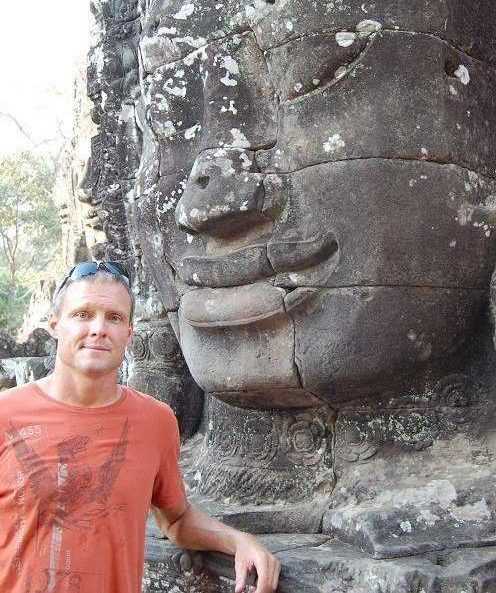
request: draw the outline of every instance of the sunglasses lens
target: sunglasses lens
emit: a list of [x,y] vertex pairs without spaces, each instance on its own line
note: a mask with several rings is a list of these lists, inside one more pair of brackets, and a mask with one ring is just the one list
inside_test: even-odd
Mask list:
[[109,270],[112,274],[117,275],[123,276],[125,279],[129,280],[129,276],[127,271],[123,265],[121,263],[113,261],[109,261],[105,262],[102,262],[102,265]]
[[75,280],[91,275],[95,274],[98,269],[98,264],[95,262],[83,262],[76,265],[68,277]]
[[79,280],[88,276],[92,276],[98,272],[98,270],[103,270],[122,279],[129,287],[129,276],[126,269],[123,265],[118,262],[111,261],[107,262],[82,262],[73,267],[62,283],[54,294],[58,294],[69,280]]
[[69,273],[56,291],[55,297],[65,285],[69,279],[76,280],[96,274],[99,269],[106,271],[124,281],[129,286],[130,283],[127,271],[122,264],[118,262],[110,261],[107,262],[102,261],[98,262],[82,262],[76,265]]

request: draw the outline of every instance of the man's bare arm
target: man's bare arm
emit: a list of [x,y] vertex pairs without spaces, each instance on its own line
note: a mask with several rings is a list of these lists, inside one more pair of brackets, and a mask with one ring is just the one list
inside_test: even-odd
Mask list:
[[276,590],[280,571],[280,563],[254,536],[234,529],[207,515],[186,501],[183,506],[173,511],[160,509],[153,507],[154,514],[161,529],[175,544],[184,549],[218,551],[235,556],[236,585],[235,589],[236,593],[241,592],[247,581],[247,576],[252,569],[256,569],[257,577],[256,593],[271,593]]

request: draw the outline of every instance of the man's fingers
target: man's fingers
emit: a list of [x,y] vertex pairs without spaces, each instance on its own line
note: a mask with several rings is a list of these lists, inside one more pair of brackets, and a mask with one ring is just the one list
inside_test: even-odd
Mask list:
[[[235,588],[235,593],[241,593],[243,590],[256,593],[274,593],[277,588],[281,566],[279,560],[274,556],[250,535],[246,540],[242,540],[242,545],[238,547],[235,556],[235,571],[236,575]],[[253,584],[253,578],[256,572],[256,588],[252,586],[247,586]]]
[[269,568],[266,561],[262,567],[257,567],[257,584],[256,588],[255,593],[272,593],[272,581],[271,576],[267,573],[269,573]]
[[241,593],[246,585],[249,568],[245,561],[239,560],[235,557],[235,574],[236,578],[235,585],[235,593]]
[[275,561],[276,563],[273,575],[272,586],[272,591],[276,591],[278,584],[280,575],[281,567],[280,561],[276,559]]
[[268,553],[259,564],[257,567],[257,573],[258,577],[257,584],[256,593],[272,593],[276,590],[278,582],[280,570],[280,563],[275,557]]

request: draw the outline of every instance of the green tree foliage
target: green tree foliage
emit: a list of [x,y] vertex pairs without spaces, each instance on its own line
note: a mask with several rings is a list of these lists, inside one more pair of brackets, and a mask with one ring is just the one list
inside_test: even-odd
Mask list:
[[60,225],[57,211],[52,199],[52,193],[54,182],[54,174],[47,159],[30,152],[22,152],[0,158],[0,328],[11,330],[19,327],[22,316],[28,303],[32,290],[56,253],[60,237]]
[[31,292],[28,288],[20,285],[13,289],[10,283],[7,275],[4,270],[0,270],[0,330],[6,330],[13,334],[21,325],[25,311],[29,303]]

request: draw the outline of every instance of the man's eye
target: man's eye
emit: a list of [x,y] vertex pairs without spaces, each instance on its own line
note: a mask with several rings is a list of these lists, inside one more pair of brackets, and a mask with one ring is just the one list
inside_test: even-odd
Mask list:
[[115,314],[111,316],[111,321],[116,322],[120,322],[122,320],[122,316],[118,314]]
[[78,319],[87,319],[89,315],[88,316],[88,312],[84,311],[79,311],[74,314],[74,316]]

